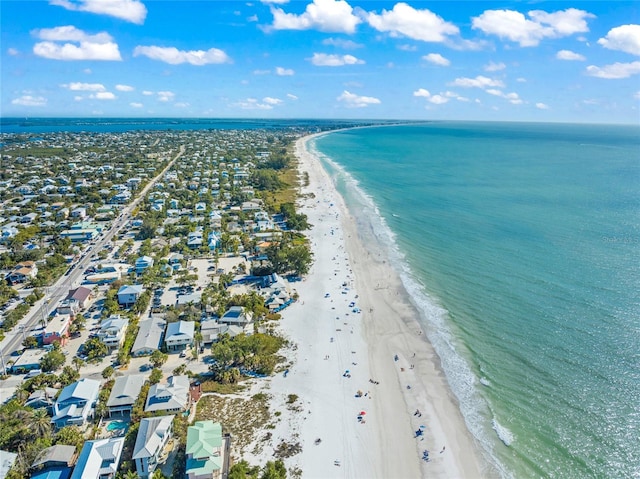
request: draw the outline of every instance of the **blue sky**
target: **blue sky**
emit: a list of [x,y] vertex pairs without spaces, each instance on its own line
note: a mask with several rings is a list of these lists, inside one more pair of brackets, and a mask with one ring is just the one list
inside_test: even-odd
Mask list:
[[226,1],[93,0],[1,1],[1,116],[13,116],[327,118],[503,120],[640,123],[640,16],[638,2],[610,1],[557,2],[412,1],[402,2],[343,0],[274,1]]

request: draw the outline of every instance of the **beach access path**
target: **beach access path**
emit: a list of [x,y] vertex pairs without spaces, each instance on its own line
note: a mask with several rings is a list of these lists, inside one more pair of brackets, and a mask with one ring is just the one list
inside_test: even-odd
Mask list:
[[[483,463],[439,366],[439,361],[416,321],[417,312],[411,304],[398,276],[385,259],[384,253],[368,240],[365,248],[355,222],[320,161],[307,151],[306,142],[312,137],[304,137],[295,144],[300,173],[308,173],[309,185],[302,188],[299,211],[307,215],[312,228],[309,237],[314,255],[314,263],[308,276],[294,285],[301,299],[282,313],[281,329],[293,346],[288,354],[293,362],[287,373],[272,378],[270,389],[272,410],[287,410],[287,395],[296,394],[296,414],[284,415],[273,431],[274,447],[279,440],[299,441],[302,452],[286,460],[287,467],[301,469],[303,477],[414,478],[422,477],[465,478],[487,477]],[[424,460],[424,450],[429,451],[429,461]],[[264,451],[266,461],[271,451]]]

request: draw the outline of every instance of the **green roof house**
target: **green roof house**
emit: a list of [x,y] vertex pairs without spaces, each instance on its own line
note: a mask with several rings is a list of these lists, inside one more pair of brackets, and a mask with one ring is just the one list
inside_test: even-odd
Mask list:
[[188,479],[218,479],[222,477],[222,471],[224,459],[223,449],[222,432],[221,424],[210,420],[206,421],[199,421],[188,428],[187,435],[186,453],[187,457],[186,466],[186,475]]

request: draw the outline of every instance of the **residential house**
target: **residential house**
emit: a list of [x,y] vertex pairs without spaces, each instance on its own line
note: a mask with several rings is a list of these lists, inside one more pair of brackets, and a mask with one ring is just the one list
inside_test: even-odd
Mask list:
[[224,324],[235,325],[243,327],[253,322],[252,313],[245,310],[245,308],[241,306],[231,306],[224,314],[219,320],[219,322]]
[[156,383],[150,387],[145,406],[145,412],[154,412],[158,411],[165,412],[181,412],[187,410],[191,406],[190,389],[190,385],[188,376],[184,375],[182,376],[172,376],[168,378],[167,384]]
[[212,231],[208,234],[208,246],[211,251],[215,250],[218,246],[220,242],[220,234],[216,232]]
[[32,278],[34,278],[37,276],[38,270],[36,263],[32,261],[24,261],[17,264],[14,268],[5,278],[8,282],[12,285],[25,282]]
[[133,284],[135,285],[124,285],[119,289],[117,293],[118,301],[119,305],[123,307],[129,307],[133,306],[144,289],[143,285]]
[[61,392],[54,406],[54,415],[51,421],[58,429],[68,425],[82,425],[92,413],[94,406],[97,401],[101,384],[99,381],[84,378],[65,387]]
[[87,217],[87,213],[86,208],[82,207],[77,207],[71,211],[70,216],[73,218],[84,219]]
[[110,351],[119,348],[124,341],[127,328],[129,323],[128,319],[119,315],[112,315],[101,323],[100,329],[97,334],[99,339],[105,344]]
[[19,231],[15,226],[9,225],[4,225],[0,230],[0,242],[4,243],[7,242],[16,235]]
[[30,395],[24,405],[33,409],[46,408],[48,413],[52,414],[54,409],[55,399],[60,389],[45,387],[35,391]]
[[135,464],[138,476],[142,478],[147,478],[153,473],[161,459],[165,447],[172,434],[172,422],[175,416],[173,415],[166,415],[141,419],[135,444],[133,449],[132,458]]
[[70,479],[111,479],[115,478],[118,468],[125,439],[124,437],[114,437],[110,438],[94,440],[85,442],[72,475]]
[[65,207],[63,208],[62,208],[56,212],[56,217],[59,219],[67,219],[69,216],[70,212],[69,208]]
[[200,247],[203,243],[203,235],[202,231],[194,231],[196,232],[191,232],[188,234],[187,241],[187,246],[190,248],[195,249]]
[[71,474],[71,470],[77,459],[78,455],[76,451],[76,447],[72,445],[67,445],[59,444],[44,449],[37,455],[35,460],[31,466],[31,468],[34,472],[31,477],[34,478],[50,479],[55,478],[68,478]]
[[34,222],[37,217],[37,213],[32,212],[24,215],[20,217],[19,221],[23,224],[30,224]]
[[185,452],[187,458],[186,463],[186,477],[189,479],[221,479],[225,456],[224,455],[222,432],[221,424],[209,420],[207,421],[198,421],[187,429],[187,442]]
[[69,336],[69,330],[71,323],[71,316],[68,314],[56,314],[46,325],[42,333],[42,343],[46,345],[59,342],[62,347],[67,343]]
[[135,270],[137,274],[141,274],[149,268],[150,268],[154,265],[154,261],[152,257],[148,256],[145,255],[138,258],[135,262]]
[[173,352],[183,350],[192,345],[194,340],[195,322],[191,321],[176,321],[178,322],[168,323],[165,336],[165,343],[168,351]]
[[228,332],[229,325],[220,323],[214,320],[201,321],[201,326],[202,344],[207,345],[217,341],[218,337],[222,334]]
[[139,330],[131,351],[132,356],[142,356],[151,354],[161,346],[165,328],[166,322],[160,318],[152,317],[152,318],[145,320],[139,322]]
[[111,393],[106,404],[109,412],[109,417],[117,413],[122,415],[131,413],[132,408],[143,386],[146,379],[145,375],[139,374],[132,374],[126,376],[116,377]]

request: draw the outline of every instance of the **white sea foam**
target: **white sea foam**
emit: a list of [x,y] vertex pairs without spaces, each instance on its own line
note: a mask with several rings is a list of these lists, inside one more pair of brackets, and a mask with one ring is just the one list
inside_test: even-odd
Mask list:
[[514,441],[514,437],[511,431],[497,422],[498,421],[494,418],[492,422],[492,427],[496,433],[498,437],[506,446],[510,446]]
[[380,212],[373,198],[361,188],[359,182],[341,165],[317,150],[314,141],[308,143],[308,151],[331,168],[329,172],[336,183],[338,179],[344,181],[352,200],[358,202],[361,208],[350,210],[352,214],[358,212],[357,219],[364,219],[370,228],[370,232],[376,239],[377,245],[388,258],[398,273],[411,301],[420,314],[418,320],[439,357],[449,385],[459,402],[460,408],[466,424],[471,433],[480,443],[491,464],[498,470],[503,477],[512,477],[499,460],[494,450],[495,442],[490,433],[489,424],[490,411],[487,402],[479,395],[478,386],[479,381],[458,349],[464,346],[457,343],[447,324],[448,312],[444,309],[425,291],[424,287],[415,276],[396,243],[396,234],[389,228],[385,219]]
[[485,377],[480,377],[479,382],[483,385],[487,387],[491,386],[491,384],[490,380]]

